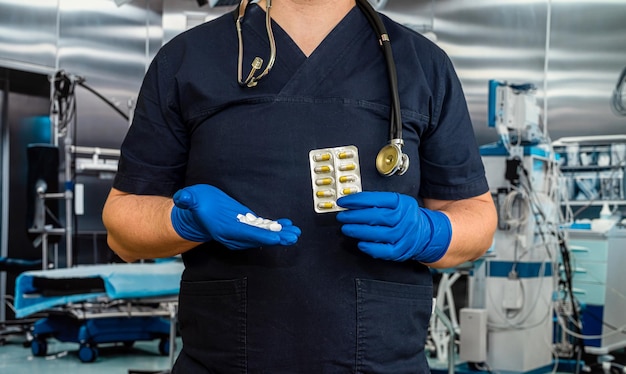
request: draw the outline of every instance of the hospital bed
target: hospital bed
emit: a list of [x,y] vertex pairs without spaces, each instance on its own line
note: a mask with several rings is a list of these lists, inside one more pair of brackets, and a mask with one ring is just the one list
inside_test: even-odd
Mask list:
[[159,352],[165,356],[174,352],[175,321],[180,278],[183,270],[183,263],[176,260],[161,263],[88,265],[64,269],[29,271],[20,274],[16,280],[15,305],[16,318],[24,318],[36,313],[46,312],[46,317],[35,322],[32,332],[31,350],[34,356],[47,356],[47,339],[54,338],[63,342],[79,343],[78,357],[83,362],[92,362],[98,358],[98,344],[119,343],[129,346],[138,341],[159,339]]

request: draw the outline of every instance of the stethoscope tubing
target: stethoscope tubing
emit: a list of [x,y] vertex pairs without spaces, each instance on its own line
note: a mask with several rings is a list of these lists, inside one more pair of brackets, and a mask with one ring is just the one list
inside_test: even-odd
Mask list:
[[271,0],[267,0],[266,19],[266,28],[268,40],[270,47],[270,53],[269,60],[264,70],[259,75],[255,76],[256,71],[262,68],[263,61],[260,57],[256,57],[253,61],[251,70],[245,80],[242,79],[243,51],[243,39],[241,26],[249,0],[242,0],[237,9],[236,25],[238,40],[238,82],[240,86],[253,87],[257,85],[258,81],[269,73],[273,66],[276,58],[276,46],[271,23],[270,11],[271,7]]
[[401,110],[396,66],[394,59],[390,40],[386,28],[378,14],[367,0],[356,0],[356,3],[363,12],[375,33],[376,33],[381,47],[387,68],[391,99],[390,129],[389,138],[390,142],[397,142],[402,143],[402,129]]

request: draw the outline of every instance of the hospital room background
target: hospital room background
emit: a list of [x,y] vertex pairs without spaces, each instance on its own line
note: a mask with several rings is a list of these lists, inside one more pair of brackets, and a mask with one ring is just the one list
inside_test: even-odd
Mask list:
[[[555,373],[569,372],[626,373],[626,276],[619,266],[626,263],[626,117],[626,0],[383,0],[370,2],[381,12],[431,39],[450,56],[462,83],[499,219],[493,246],[482,259],[450,271],[433,272],[435,302],[427,346],[433,372]],[[176,331],[176,291],[182,267],[179,260],[139,262],[135,268],[117,271],[122,262],[108,247],[101,212],[116,171],[120,145],[133,117],[133,110],[144,73],[158,49],[176,35],[233,9],[237,1],[208,0],[0,0],[0,373],[120,372],[167,372],[181,343]],[[511,177],[511,159],[525,172]],[[61,292],[77,282],[84,288],[79,291]],[[133,286],[148,280],[155,285],[142,290]],[[513,263],[519,273],[514,278],[505,265]],[[521,256],[513,247],[525,250]]]

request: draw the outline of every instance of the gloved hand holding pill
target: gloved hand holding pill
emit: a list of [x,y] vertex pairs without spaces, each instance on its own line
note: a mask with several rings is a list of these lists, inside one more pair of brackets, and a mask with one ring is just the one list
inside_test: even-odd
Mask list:
[[359,240],[358,246],[360,250],[375,258],[397,261],[415,260],[426,263],[432,263],[437,261],[445,255],[451,241],[452,231],[450,220],[444,213],[420,207],[415,199],[410,196],[392,192],[362,192],[342,197],[337,201],[337,205],[349,209],[337,213],[337,220],[344,224],[341,231],[346,235]]
[[272,221],[257,217],[250,209],[238,202],[216,187],[204,184],[198,184],[178,190],[173,198],[175,205],[172,210],[171,215],[172,224],[178,235],[187,240],[197,242],[218,241],[230,249],[235,250],[274,245],[292,245],[296,243],[301,233],[300,229],[287,219]]

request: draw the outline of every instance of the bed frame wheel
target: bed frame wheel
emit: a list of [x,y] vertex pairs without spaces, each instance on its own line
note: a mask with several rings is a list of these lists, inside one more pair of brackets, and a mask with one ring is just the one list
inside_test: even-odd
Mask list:
[[92,346],[86,345],[81,345],[81,346],[78,352],[79,359],[84,363],[88,363],[93,362],[97,359],[98,353],[98,352],[97,348]]
[[31,342],[31,346],[30,346],[32,354],[37,357],[46,356],[48,347],[47,342],[45,339],[35,339]]

